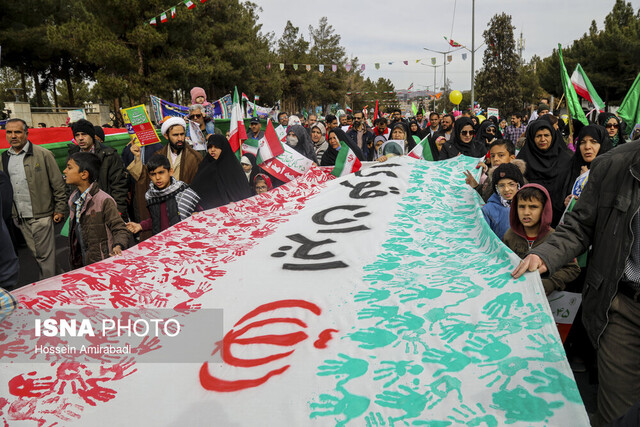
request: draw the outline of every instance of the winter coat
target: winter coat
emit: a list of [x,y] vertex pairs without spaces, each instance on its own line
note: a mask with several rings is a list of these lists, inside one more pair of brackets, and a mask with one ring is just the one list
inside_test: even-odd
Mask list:
[[497,236],[502,240],[505,233],[510,227],[509,218],[510,206],[504,206],[501,202],[500,196],[495,191],[492,196],[488,200],[486,204],[481,208],[486,221]]
[[565,215],[564,222],[543,246],[541,245],[530,252],[539,256],[551,272],[557,271],[569,260],[589,250],[587,271],[583,291],[583,321],[589,336],[594,346],[598,346],[599,340],[608,323],[608,313],[612,302],[618,291],[618,285],[623,275],[626,262],[631,252],[634,235],[631,224],[640,206],[640,144],[625,144],[598,157],[592,162],[589,178],[573,210]]
[[[117,205],[118,211],[126,217],[127,211],[128,179],[123,161],[114,148],[102,144],[96,141],[94,153],[97,155],[101,162],[101,167],[97,181],[101,189],[113,198]],[[80,147],[74,144],[68,144],[68,154],[67,161],[74,154],[80,151]]]
[[[363,153],[365,159],[368,158],[369,152],[369,144],[373,144],[374,135],[371,130],[367,129],[362,136],[362,147],[360,147]],[[350,137],[353,142],[357,145],[357,138],[358,132],[355,128],[350,128],[346,133],[348,137]]]
[[80,213],[80,222],[76,223],[75,202],[82,194],[76,189],[69,199],[70,214],[69,218],[70,264],[72,268],[79,268],[100,261],[109,257],[115,246],[119,245],[122,249],[126,249],[129,237],[129,232],[117,209],[114,199],[105,192],[101,190],[98,184],[94,183],[88,193]]
[[[51,216],[55,213],[67,214],[67,196],[66,187],[59,168],[53,155],[49,150],[38,146],[30,142],[23,161],[28,185],[34,218],[42,218]],[[0,165],[0,169],[8,174],[9,153],[6,151],[2,153],[2,161]],[[18,213],[14,205],[12,212],[14,217],[18,218]]]
[[[530,249],[526,234],[523,226],[519,219],[517,211],[517,206],[515,202],[517,195],[514,198],[510,212],[510,227],[506,232],[503,238],[503,243],[521,258],[525,258],[528,254],[543,243],[551,236],[554,231],[550,226],[553,215],[553,211],[551,201],[547,190],[542,186],[538,184],[528,184],[521,188],[534,187],[539,189],[544,192],[547,198],[540,221],[540,226],[537,238]],[[566,284],[576,279],[580,273],[580,268],[574,258],[568,259],[553,272],[542,274],[541,276],[544,289],[547,294],[555,290],[564,290]]]
[[[491,196],[495,193],[495,189],[492,180],[493,173],[497,166],[492,166],[494,167],[489,168],[486,174],[486,178],[484,182],[476,187],[476,189],[481,196],[484,201],[487,202]],[[518,167],[523,175],[524,177],[526,170],[526,164],[523,160],[515,159],[510,162]],[[524,182],[527,184],[528,182],[525,178]]]

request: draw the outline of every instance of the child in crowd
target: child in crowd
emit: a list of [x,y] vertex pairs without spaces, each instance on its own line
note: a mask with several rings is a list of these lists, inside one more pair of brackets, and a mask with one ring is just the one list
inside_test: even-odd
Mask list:
[[516,153],[514,144],[509,139],[496,139],[490,145],[490,168],[483,162],[479,163],[478,167],[482,167],[486,169],[481,178],[479,184],[468,170],[465,173],[465,182],[473,188],[477,190],[486,203],[494,193],[494,186],[491,179],[495,168],[504,163],[512,163],[518,167],[524,177],[526,169],[526,164],[523,160],[516,159]]
[[505,233],[510,227],[509,215],[512,200],[516,193],[524,184],[524,178],[520,170],[516,165],[509,163],[503,163],[495,168],[492,175],[492,182],[495,183],[493,194],[482,208],[482,211],[486,220],[496,235],[502,240]]
[[151,230],[154,235],[187,218],[196,210],[200,210],[198,205],[199,197],[194,191],[183,182],[173,178],[173,171],[167,157],[159,154],[154,154],[146,165],[151,181],[149,188],[145,195],[150,217],[140,223],[129,222],[126,227],[133,233]]
[[260,194],[265,193],[273,189],[272,183],[270,178],[266,175],[260,173],[255,176],[253,189],[255,194]]
[[[529,184],[524,186],[516,193],[511,204],[510,217],[511,228],[506,231],[502,242],[521,258],[525,257],[531,249],[543,243],[554,230],[550,226],[552,220],[553,212],[549,194],[543,186],[536,184]],[[568,283],[576,279],[580,273],[580,269],[575,259],[551,275],[543,274],[542,281],[546,295],[548,295],[555,290],[563,290]]]
[[95,154],[87,152],[77,152],[71,156],[64,171],[66,183],[76,187],[69,200],[70,213],[69,222],[70,264],[72,268],[77,268],[91,264],[114,255],[120,255],[127,246],[129,235],[127,228],[118,211],[116,203],[113,198],[100,189],[96,181],[99,175],[101,163],[99,158]]

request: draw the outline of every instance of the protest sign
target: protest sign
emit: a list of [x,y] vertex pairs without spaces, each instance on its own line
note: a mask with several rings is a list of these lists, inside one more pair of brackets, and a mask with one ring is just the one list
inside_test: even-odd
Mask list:
[[133,106],[135,107],[126,108],[121,110],[126,126],[130,133],[133,132],[138,138],[142,146],[155,143],[160,142],[159,138],[144,105]]
[[77,109],[75,110],[71,110],[67,111],[67,112],[69,119],[69,123],[73,123],[79,121],[77,120],[85,119],[86,121],[86,115],[84,109]]
[[487,118],[494,116],[498,118],[499,118],[499,110],[496,108],[487,108]]
[[582,296],[580,293],[576,293],[560,291],[554,291],[547,297],[548,299],[551,311],[559,331],[560,336],[563,342],[564,342],[574,321],[582,300]]
[[197,151],[205,151],[207,148],[207,143],[198,123],[187,119],[187,133],[190,139],[191,144],[193,149]]

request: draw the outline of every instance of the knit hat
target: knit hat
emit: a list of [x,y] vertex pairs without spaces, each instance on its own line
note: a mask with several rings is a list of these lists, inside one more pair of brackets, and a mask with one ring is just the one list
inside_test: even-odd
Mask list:
[[161,127],[161,132],[166,138],[169,128],[175,125],[181,125],[186,131],[186,125],[185,120],[179,117],[170,117],[164,121]]
[[193,87],[190,92],[191,98],[191,104],[197,104],[196,99],[201,96],[204,98],[203,104],[204,103],[206,103],[207,99],[205,90],[203,88],[199,87]]
[[492,182],[494,186],[497,186],[499,181],[502,179],[510,179],[514,181],[520,185],[521,188],[524,184],[524,178],[522,173],[519,167],[511,163],[504,163],[497,166],[492,175]]
[[85,119],[81,119],[71,124],[72,131],[74,136],[80,132],[90,135],[95,140],[95,131],[94,127],[92,123]]
[[549,105],[545,104],[546,103],[542,103],[538,105],[537,112],[539,114],[543,111],[550,111],[550,109]]
[[105,134],[103,128],[99,126],[94,126],[95,136],[99,137],[101,141],[105,141]]

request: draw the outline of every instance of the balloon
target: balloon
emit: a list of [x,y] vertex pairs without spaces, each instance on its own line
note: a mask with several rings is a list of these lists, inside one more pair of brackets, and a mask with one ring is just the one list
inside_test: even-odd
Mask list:
[[462,94],[460,91],[456,90],[455,90],[451,92],[449,96],[449,100],[454,104],[459,105],[462,100]]
[[478,120],[479,124],[480,124],[486,119],[485,116],[481,115],[477,115],[479,116],[476,116]]

